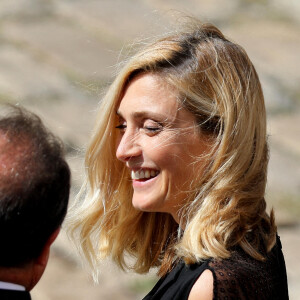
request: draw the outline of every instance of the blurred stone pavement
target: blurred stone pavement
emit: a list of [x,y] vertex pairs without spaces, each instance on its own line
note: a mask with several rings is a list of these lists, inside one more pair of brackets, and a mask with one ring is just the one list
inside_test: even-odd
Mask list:
[[[65,141],[73,176],[71,202],[81,185],[83,174],[83,151],[93,126],[98,103],[124,58],[140,44],[152,37],[169,30],[170,26],[183,18],[179,12],[197,17],[204,22],[211,22],[219,26],[224,33],[244,47],[255,65],[262,82],[267,104],[270,148],[270,162],[267,195],[268,206],[275,208],[276,215],[286,260],[291,300],[300,299],[300,110],[300,34],[300,0],[233,0],[229,1],[207,0],[142,0],[138,1],[126,0],[0,0],[0,102],[19,103],[39,114],[49,127]],[[153,274],[143,276],[124,273],[107,261],[100,270],[99,285],[94,285],[87,271],[83,269],[73,246],[63,232],[54,245],[49,264],[42,279],[32,293],[34,300],[102,299],[117,300],[141,299],[156,279]]]

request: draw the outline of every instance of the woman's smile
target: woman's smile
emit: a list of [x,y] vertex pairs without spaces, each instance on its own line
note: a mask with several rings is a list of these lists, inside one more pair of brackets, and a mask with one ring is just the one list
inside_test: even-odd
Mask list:
[[134,171],[133,169],[131,172],[131,178],[134,180],[143,181],[148,180],[155,177],[159,174],[159,171],[156,170],[152,170],[146,169],[144,170]]
[[138,171],[136,171],[132,170],[131,173],[132,185],[135,190],[139,189],[143,189],[150,188],[155,182],[155,181],[159,175],[160,172],[156,170],[150,169],[142,169]]
[[146,179],[133,179],[132,181],[132,185],[135,190],[140,189],[144,189],[152,187],[150,186],[155,183],[155,180],[157,180],[157,176],[152,178]]

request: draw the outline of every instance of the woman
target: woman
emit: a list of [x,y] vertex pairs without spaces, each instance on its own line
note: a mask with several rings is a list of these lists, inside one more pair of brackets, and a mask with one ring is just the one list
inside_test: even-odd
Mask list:
[[[84,202],[78,201],[73,211],[73,233],[79,232],[81,249],[92,266],[96,267],[100,259],[110,257],[123,269],[128,268],[140,273],[148,272],[151,267],[158,267],[158,274],[161,278],[153,289],[144,299],[288,299],[285,265],[276,231],[273,212],[269,216],[266,211],[265,193],[268,153],[264,99],[257,73],[243,48],[225,38],[217,28],[208,24],[203,25],[193,24],[190,29],[164,38],[148,46],[133,57],[117,77],[101,103],[94,133],[86,155],[87,179],[83,189],[85,196]],[[128,255],[133,258],[133,263],[129,264]]]

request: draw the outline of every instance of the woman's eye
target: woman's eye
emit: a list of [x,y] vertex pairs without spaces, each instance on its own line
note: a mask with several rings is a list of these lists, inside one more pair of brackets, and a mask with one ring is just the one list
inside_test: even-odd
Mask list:
[[143,129],[149,132],[153,133],[158,132],[162,130],[162,125],[156,122],[152,121],[150,122],[145,122],[143,126]]
[[144,127],[144,129],[145,129],[152,132],[160,131],[162,129],[159,127],[154,127],[150,126],[152,127],[148,126],[150,127]]
[[119,131],[124,131],[126,128],[127,127],[126,124],[120,124],[114,128],[121,130]]

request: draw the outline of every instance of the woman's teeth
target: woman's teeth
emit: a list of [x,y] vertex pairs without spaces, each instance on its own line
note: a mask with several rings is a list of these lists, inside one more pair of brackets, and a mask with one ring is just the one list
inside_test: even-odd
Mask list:
[[159,172],[160,171],[150,170],[152,171],[148,170],[142,170],[138,171],[131,171],[131,177],[133,180],[144,179],[148,179],[156,176]]

